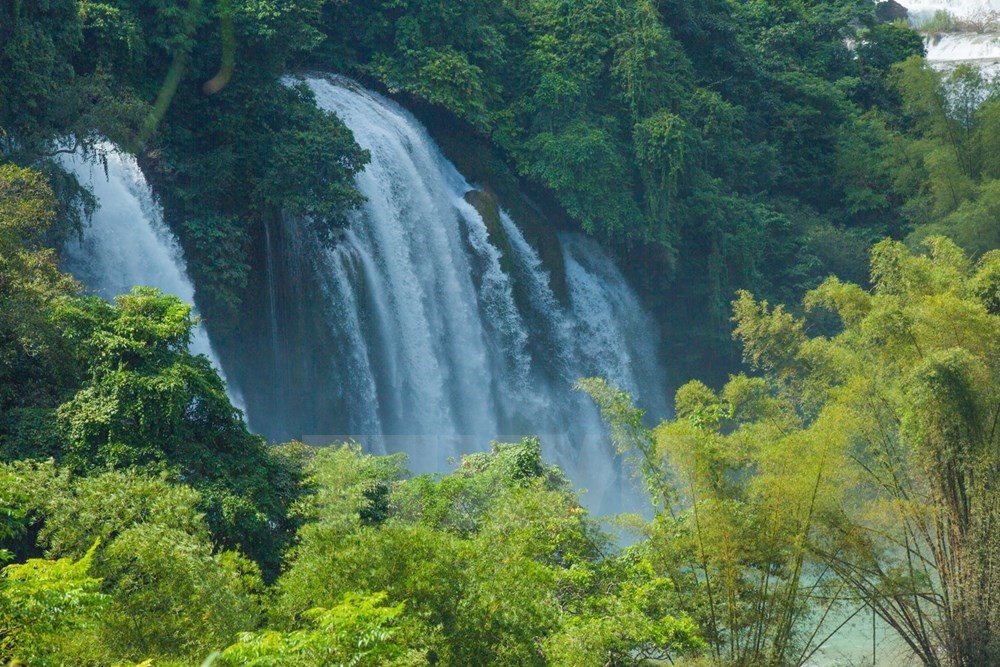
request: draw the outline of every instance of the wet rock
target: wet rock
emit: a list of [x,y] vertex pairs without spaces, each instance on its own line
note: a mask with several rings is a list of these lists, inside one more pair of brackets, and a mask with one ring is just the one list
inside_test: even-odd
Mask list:
[[464,199],[475,208],[484,221],[490,242],[501,252],[500,263],[502,270],[509,275],[513,275],[513,254],[508,237],[501,223],[499,205],[496,198],[492,193],[481,190],[471,190],[464,195]]
[[891,22],[899,20],[908,20],[909,12],[907,8],[894,0],[887,0],[889,1],[879,3],[876,8],[876,16],[880,21],[887,22]]

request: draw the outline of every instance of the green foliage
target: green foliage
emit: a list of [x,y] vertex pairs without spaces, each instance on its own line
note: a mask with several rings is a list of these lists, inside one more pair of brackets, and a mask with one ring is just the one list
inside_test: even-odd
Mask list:
[[[987,425],[998,408],[999,323],[989,309],[992,291],[976,287],[989,283],[993,264],[990,254],[976,264],[949,240],[935,236],[927,240],[928,255],[913,254],[900,244],[887,240],[875,246],[872,256],[873,295],[833,278],[805,298],[809,311],[829,309],[837,314],[841,328],[834,338],[803,336],[803,322],[789,319],[744,295],[737,310],[737,333],[748,350],[783,349],[784,355],[762,358],[773,394],[794,418],[775,434],[776,416],[756,415],[730,437],[753,432],[752,442],[778,442],[793,437],[798,446],[785,448],[803,462],[817,460],[802,443],[814,442],[825,448],[822,482],[815,495],[818,523],[829,531],[807,536],[810,552],[835,573],[861,604],[868,604],[894,628],[926,665],[990,663],[995,657],[992,582],[998,575],[986,555],[995,548],[993,537],[986,535],[996,516],[995,494],[989,491],[997,474],[995,431]],[[765,472],[759,453],[750,459],[756,476]]]
[[641,548],[633,548],[616,558],[608,560],[597,573],[580,573],[578,579],[588,578],[587,586],[580,588],[588,593],[574,602],[577,611],[560,630],[545,640],[543,649],[549,665],[602,667],[609,664],[623,667],[648,665],[657,661],[668,661],[704,648],[696,623],[686,615],[678,615],[676,609],[687,601],[681,600],[671,579],[657,574],[649,560],[643,557]]
[[603,129],[584,123],[576,123],[558,133],[542,132],[525,145],[524,150],[531,160],[525,174],[542,182],[561,195],[560,199],[569,214],[580,221],[586,230],[593,232],[601,227],[614,234],[635,227],[639,220],[639,212],[634,202],[627,194],[631,187],[623,160],[616,150],[612,137]]
[[248,261],[250,240],[246,229],[236,217],[210,215],[186,220],[183,224],[185,234],[199,260],[199,271],[202,277],[199,287],[199,294],[211,304],[214,312],[227,319],[234,318],[238,315],[242,294],[247,285],[250,269]]
[[212,555],[210,543],[181,531],[151,522],[124,530],[104,552],[100,569],[105,575],[112,600],[110,608],[103,618],[103,647],[110,654],[136,660],[151,657],[185,657],[194,661],[233,640],[237,633],[255,625],[256,603],[246,589],[246,571],[254,572],[244,558],[223,554]]
[[288,461],[268,450],[260,438],[249,433],[239,412],[229,403],[222,381],[204,357],[193,356],[187,348],[194,322],[188,306],[155,290],[140,288],[110,304],[93,297],[80,297],[75,282],[58,272],[53,252],[42,248],[42,239],[55,218],[55,198],[38,173],[7,165],[0,167],[0,245],[0,302],[0,442],[4,458],[55,458],[79,473],[138,467],[196,486],[215,539],[231,548],[241,546],[272,574],[276,572],[280,550],[292,527],[287,517],[288,504],[297,492],[297,473]]
[[329,609],[311,609],[303,616],[314,628],[283,633],[275,631],[242,635],[239,642],[227,648],[221,655],[222,664],[255,667],[302,666],[307,667],[321,667],[332,664],[380,667],[426,664],[426,657],[419,651],[406,648],[396,640],[404,605],[384,606],[386,595],[382,593],[370,596],[347,594],[341,603]]
[[328,236],[333,228],[346,224],[346,211],[361,203],[362,198],[355,188],[353,177],[368,160],[368,154],[355,146],[350,131],[338,119],[315,109],[310,91],[303,84],[293,90],[282,91],[280,107],[287,116],[280,130],[270,137],[270,151],[264,162],[264,171],[260,175],[255,198],[258,206],[268,206],[308,220]]
[[[679,610],[669,581],[662,577],[650,584],[637,574],[635,587],[623,586],[621,599],[606,600],[607,592],[619,585],[620,571],[602,560],[609,540],[586,515],[560,472],[542,462],[539,441],[528,439],[516,444],[495,444],[490,453],[468,455],[453,474],[435,479],[425,476],[400,481],[399,459],[366,456],[349,447],[319,451],[308,465],[315,493],[302,503],[308,521],[301,529],[286,572],[278,582],[280,610],[292,633],[262,635],[251,640],[255,646],[273,645],[275,651],[296,650],[313,636],[311,608],[334,609],[351,594],[380,595],[398,612],[402,630],[393,638],[406,638],[401,645],[440,664],[471,665],[574,664],[580,633],[601,651],[629,659],[642,650],[651,655],[679,655],[699,647],[691,621]],[[382,498],[370,490],[387,488],[387,513],[374,523],[369,517]],[[636,625],[633,631],[615,631],[609,618]],[[590,632],[590,626],[604,628],[599,636]]]
[[975,262],[945,237],[929,237],[925,256],[888,239],[873,247],[871,266],[872,293],[832,277],[804,298],[806,312],[834,311],[840,326],[831,337],[810,334],[806,321],[743,292],[734,303],[735,336],[743,343],[745,360],[763,377],[733,376],[720,393],[694,381],[677,390],[675,419],[647,432],[627,397],[595,379],[583,383],[610,422],[615,440],[647,461],[642,470],[651,491],[668,500],[650,528],[651,564],[699,603],[698,621],[716,659],[726,664],[804,664],[824,639],[820,626],[837,600],[848,601],[848,610],[871,606],[926,665],[988,664],[996,659],[994,581],[999,575],[989,555],[997,548],[992,527],[1000,510],[992,490],[998,475],[996,416],[1000,407],[1000,323],[995,312],[995,252]]
[[[379,0],[363,6],[343,3],[330,6],[323,19],[322,28],[329,39],[327,48],[334,50],[333,59],[343,67],[357,64],[386,83],[391,90],[407,92],[447,107],[476,125],[486,126],[489,112],[488,104],[495,95],[498,85],[487,76],[502,60],[504,47],[494,24],[499,12],[497,5],[481,0],[465,0],[446,4],[416,0]],[[365,55],[356,60],[359,51]]]
[[[152,289],[138,288],[131,294],[117,298],[114,307],[94,299],[84,300],[85,328],[75,343],[85,370],[86,383],[55,412],[60,445],[52,453],[78,471],[139,466],[166,471],[202,489],[209,521],[220,540],[231,547],[240,544],[266,566],[276,566],[280,544],[285,489],[275,489],[268,478],[281,474],[279,462],[271,457],[261,439],[249,433],[238,411],[230,405],[222,381],[204,357],[195,357],[186,349],[194,322],[189,307]],[[69,312],[70,317],[80,317],[80,312]]]
[[742,291],[733,305],[733,318],[738,324],[733,334],[744,341],[744,358],[752,367],[772,371],[778,370],[787,364],[787,359],[797,354],[804,338],[801,324],[780,305],[772,309],[767,302],[756,302],[748,292]]
[[96,577],[93,587],[102,604],[97,611],[70,626],[60,641],[52,643],[53,664],[100,662],[109,663],[126,659],[136,661],[149,657],[198,659],[211,650],[232,641],[237,633],[254,627],[259,610],[258,596],[262,588],[259,567],[237,552],[215,551],[203,514],[199,511],[200,495],[189,487],[146,476],[135,470],[79,478],[50,463],[44,464],[20,463],[3,467],[1,475],[21,490],[17,512],[31,528],[46,556],[67,563],[81,557],[82,571]]
[[976,255],[981,255],[1000,246],[1000,227],[997,222],[1000,211],[1000,181],[991,179],[982,183],[977,190],[975,198],[964,201],[951,213],[940,220],[920,226],[908,237],[908,241],[919,242],[928,237],[947,235],[962,247]]
[[[789,409],[794,389],[811,387],[829,397],[830,375],[805,382],[794,373],[795,357],[809,360],[813,374],[825,370],[829,347],[805,339],[795,319],[742,297],[739,333],[751,342],[794,334],[790,354],[760,354],[781,381],[772,388],[765,379],[734,378],[720,394],[694,383],[677,393],[678,421],[648,432],[626,396],[595,380],[583,384],[617,426],[615,436],[620,448],[643,447],[651,488],[661,491],[665,509],[649,528],[649,540],[616,558],[605,558],[606,539],[587,518],[559,472],[543,464],[538,440],[495,446],[491,453],[467,456],[453,476],[404,480],[400,459],[364,456],[355,448],[279,451],[287,467],[305,466],[307,495],[298,506],[304,525],[278,589],[274,628],[254,632],[260,575],[237,553],[212,551],[194,490],[132,471],[76,479],[50,465],[7,468],[6,479],[33,492],[9,497],[10,536],[30,521],[49,556],[80,555],[94,536],[103,539],[90,568],[102,579],[103,607],[91,626],[76,626],[80,650],[90,656],[194,658],[244,635],[224,652],[222,660],[271,664],[357,660],[359,664],[418,664],[428,659],[447,664],[644,664],[710,649],[719,658],[738,661],[756,655],[782,663],[801,661],[814,646],[800,636],[817,592],[843,598],[843,584],[814,579],[819,554],[858,548],[830,531],[826,522],[841,515],[835,502],[855,479],[839,445],[851,420],[836,406]],[[912,260],[897,246],[880,246],[874,272],[880,290],[895,297],[908,289],[951,289],[970,266],[954,248],[937,241],[934,254],[944,273]],[[856,327],[872,314],[867,294],[849,285],[831,281],[809,299],[810,306],[833,305]],[[950,383],[956,402],[969,392],[967,362],[943,356],[940,365],[921,371],[934,397],[941,382]],[[156,327],[140,319],[126,327],[138,340],[148,335],[150,349],[134,363],[169,352],[152,343],[184,335],[184,324],[163,316]],[[917,402],[912,433],[935,433],[952,408]],[[969,289],[990,295],[989,263]],[[804,432],[801,415],[816,415]],[[765,351],[777,346],[753,343]]]
[[100,580],[89,575],[89,571],[97,543],[78,560],[66,558],[58,560],[31,559],[22,564],[6,566],[0,579],[0,657],[42,666],[66,664],[67,660],[79,660],[87,641],[80,641],[81,635],[93,629],[106,606],[107,596],[99,592]]
[[194,322],[190,315],[190,308],[175,297],[167,297],[152,289],[136,288],[131,295],[118,297],[114,307],[95,300],[89,302],[98,324],[81,343],[91,360],[88,370],[93,380],[58,410],[70,465],[127,466],[149,464],[198,439],[200,429],[202,443],[209,432],[215,432],[223,419],[234,418],[222,385],[205,360],[191,357],[187,350]]
[[719,395],[698,381],[680,387],[676,399],[677,419],[650,431],[629,425],[629,413],[614,409],[601,382],[590,381],[585,385],[597,401],[615,434],[627,429],[635,433],[630,444],[646,463],[642,469],[649,490],[666,501],[652,524],[647,568],[667,582],[676,582],[688,605],[695,604],[702,632],[714,657],[723,664],[802,664],[822,640],[813,614],[825,619],[830,603],[815,604],[816,593],[829,587],[807,543],[827,540],[819,517],[836,508],[842,465],[831,437],[803,438],[796,433],[797,416],[782,406],[763,381],[735,376]]
[[862,34],[856,50],[861,66],[861,74],[856,96],[868,106],[874,106],[894,113],[899,107],[900,103],[898,92],[885,85],[886,77],[895,63],[903,62],[913,56],[925,56],[925,49],[922,35],[912,30],[908,26],[895,23],[881,23],[870,28]]
[[197,510],[199,494],[190,487],[172,484],[165,478],[147,477],[135,470],[120,472],[108,472],[92,477],[73,477],[64,469],[56,469],[51,461],[46,464],[15,464],[7,469],[22,487],[32,490],[24,495],[30,499],[24,504],[34,521],[39,522],[38,541],[49,555],[78,557],[94,539],[100,539],[105,548],[114,542],[122,532],[152,521],[206,542],[209,537],[203,514]]
[[[996,177],[994,161],[998,146],[994,120],[999,108],[993,85],[972,68],[962,66],[947,74],[932,70],[916,56],[892,67],[893,93],[898,96],[900,117],[871,113],[859,120],[857,136],[844,138],[841,143],[840,169],[852,212],[865,217],[898,218],[887,230],[900,237],[910,230],[909,240],[914,246],[928,236],[946,234],[977,255],[996,247],[994,228],[989,222],[994,199],[993,184]],[[873,163],[864,164],[866,154]]]
[[43,247],[43,242],[55,221],[55,196],[40,173],[7,164],[0,166],[0,351],[0,449],[20,449],[18,441],[31,440],[34,433],[50,431],[52,419],[45,409],[53,407],[79,371],[69,340],[62,336],[61,327],[50,319],[52,308],[78,291],[73,281],[58,272],[55,253]]
[[0,245],[4,255],[13,254],[19,250],[39,250],[45,237],[55,220],[55,198],[44,178],[40,173],[26,169],[22,169],[12,164],[2,164],[0,168]]
[[[74,0],[57,0],[37,3],[7,2],[0,11],[0,130],[0,153],[6,154],[29,147],[36,148],[38,143],[69,127],[79,128],[77,115],[85,112],[86,101],[76,97],[81,85],[68,57],[78,48],[81,40],[81,26]],[[84,132],[92,130],[83,125]]]

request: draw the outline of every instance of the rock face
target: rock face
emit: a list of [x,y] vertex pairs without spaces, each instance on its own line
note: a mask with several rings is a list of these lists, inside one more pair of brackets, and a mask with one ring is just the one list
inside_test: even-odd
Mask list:
[[549,276],[550,287],[558,299],[565,304],[568,299],[565,262],[558,238],[555,233],[546,223],[545,219],[525,202],[519,199],[501,201],[499,196],[489,188],[481,190],[471,190],[464,196],[465,200],[475,208],[485,222],[491,243],[501,251],[501,266],[509,275],[514,273],[511,257],[510,241],[507,236],[500,219],[500,205],[509,206],[513,203],[519,217],[514,219],[518,227],[527,240],[536,250]]
[[519,194],[508,199],[512,211],[515,215],[514,219],[527,240],[538,252],[543,264],[550,274],[550,286],[557,298],[565,305],[568,301],[569,288],[567,282],[565,261],[559,240],[550,221],[541,213],[522,195]]
[[891,22],[899,20],[908,20],[909,12],[907,8],[894,0],[887,0],[889,1],[879,3],[876,9],[876,15],[878,19],[884,22]]
[[528,242],[534,247],[550,277],[550,288],[563,305],[569,301],[565,262],[557,235],[558,230],[571,230],[575,227],[550,206],[543,209],[532,201],[522,188],[522,184],[497,152],[470,127],[437,109],[422,108],[418,101],[409,100],[411,108],[426,126],[446,158],[452,162],[463,176],[479,188],[471,200],[467,194],[466,200],[476,208],[485,220],[495,245],[504,250],[498,237],[504,233],[498,222],[499,212],[493,213],[495,226],[474,200],[483,201],[481,196],[487,193],[492,202],[489,206],[501,208],[509,213]]
[[480,190],[470,190],[464,195],[464,199],[475,208],[485,223],[490,242],[501,252],[500,265],[504,272],[510,276],[513,272],[512,250],[510,243],[501,223],[499,205],[496,198],[491,192]]

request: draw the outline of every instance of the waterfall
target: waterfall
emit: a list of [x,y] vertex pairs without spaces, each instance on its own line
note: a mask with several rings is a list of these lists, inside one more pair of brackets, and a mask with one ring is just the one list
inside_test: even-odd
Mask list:
[[[602,511],[636,507],[629,493],[621,494],[621,468],[607,442],[607,433],[590,399],[572,388],[582,376],[602,376],[634,394],[657,418],[665,416],[664,379],[658,365],[658,331],[610,258],[593,241],[571,233],[555,237],[565,264],[567,294],[557,298],[541,260],[509,215],[499,210],[500,224],[492,230],[465,196],[474,189],[442,155],[423,127],[400,106],[343,78],[311,76],[305,80],[321,108],[340,116],[372,159],[356,182],[366,199],[334,246],[324,246],[306,222],[286,219],[279,232],[264,239],[269,271],[267,290],[278,297],[281,367],[268,374],[245,372],[241,386],[250,403],[251,425],[275,439],[298,437],[318,444],[351,437],[375,452],[405,452],[414,471],[441,471],[456,456],[484,449],[491,439],[507,440],[538,434],[548,459],[560,464],[575,482],[589,489],[588,505]],[[289,396],[296,405],[276,414]]]
[[1000,72],[1000,34],[992,33],[950,33],[925,37],[926,55],[928,63],[937,70],[949,71],[962,64],[977,66],[985,78],[992,79]]
[[[85,228],[81,239],[70,240],[62,251],[63,268],[72,274],[90,290],[108,300],[129,292],[134,285],[151,286],[178,297],[187,304],[194,303],[194,288],[187,274],[181,248],[163,221],[163,214],[134,158],[119,151],[112,144],[104,143],[96,147],[105,160],[100,162],[81,153],[65,154],[59,158],[62,166],[93,192],[99,207]],[[193,353],[206,355],[221,375],[221,366],[204,326],[200,324],[193,331],[190,348]],[[242,409],[242,400],[226,383],[233,404]]]
[[959,19],[972,19],[995,12],[1000,12],[1000,0],[901,0],[900,4],[908,9],[911,21],[919,25],[933,17],[936,12],[945,11]]
[[993,79],[1000,71],[1000,36],[994,27],[1000,20],[1000,0],[905,0],[901,3],[908,9],[911,23],[918,27],[925,25],[939,11],[945,11],[968,26],[976,26],[974,31],[959,30],[955,32],[939,33],[926,36],[925,41],[928,62],[936,69],[948,71],[961,64],[969,64],[979,68],[985,77]]
[[[511,440],[538,434],[548,459],[559,464],[577,484],[590,490],[586,502],[598,512],[639,508],[623,481],[625,472],[608,445],[606,430],[592,401],[572,387],[582,377],[601,376],[633,394],[655,419],[667,414],[656,327],[610,257],[591,239],[568,233],[550,236],[565,279],[558,295],[539,248],[533,247],[512,217],[498,208],[494,226],[465,197],[474,189],[442,155],[423,127],[401,107],[342,78],[307,78],[320,107],[341,117],[372,158],[356,182],[366,201],[333,244],[323,243],[308,222],[285,217],[267,223],[259,238],[258,299],[243,333],[223,349],[233,384],[246,399],[250,426],[273,440],[300,438],[320,444],[353,438],[375,452],[405,452],[415,472],[441,471],[460,455],[485,449],[490,440]],[[63,156],[62,165],[93,190],[100,206],[79,242],[71,241],[64,250],[64,267],[96,293],[108,299],[148,284],[193,304],[194,292],[181,251],[134,159],[105,144],[106,165],[77,153]],[[206,355],[221,369],[203,325],[193,335],[192,351]]]

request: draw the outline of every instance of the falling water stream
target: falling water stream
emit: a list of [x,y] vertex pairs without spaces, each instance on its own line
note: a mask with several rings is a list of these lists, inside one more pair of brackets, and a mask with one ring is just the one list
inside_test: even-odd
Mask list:
[[[926,36],[927,62],[937,69],[950,70],[961,64],[970,64],[980,69],[986,77],[992,78],[1000,73],[1000,34],[992,27],[979,32],[945,32]],[[960,21],[996,25],[1000,15],[1000,0],[904,0],[900,3],[908,9],[911,23],[919,27],[931,20],[937,11],[945,11]]]
[[[62,252],[63,266],[93,292],[108,300],[131,291],[133,285],[151,286],[178,297],[187,304],[194,303],[194,288],[188,276],[181,248],[163,221],[163,214],[134,158],[117,150],[113,145],[105,143],[96,147],[103,160],[81,153],[61,155],[61,164],[94,194],[99,206],[84,230],[82,238],[69,241]],[[190,348],[193,353],[206,355],[221,374],[221,366],[203,325],[199,324],[193,332]],[[236,406],[242,408],[242,398],[227,382],[230,398]]]
[[908,9],[912,21],[923,22],[933,17],[936,11],[946,11],[957,18],[962,19],[969,19],[991,12],[1000,12],[1000,0],[899,0],[900,4]]

